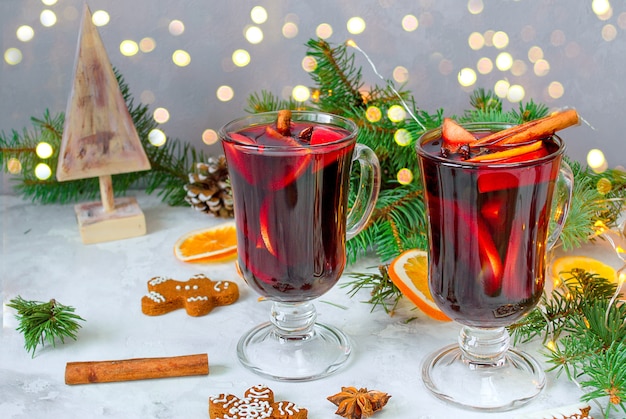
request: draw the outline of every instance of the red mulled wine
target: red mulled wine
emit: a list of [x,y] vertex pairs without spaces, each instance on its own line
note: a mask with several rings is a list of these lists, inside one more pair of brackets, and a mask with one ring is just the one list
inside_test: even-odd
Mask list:
[[254,125],[229,134],[223,144],[230,171],[237,227],[239,269],[246,282],[260,294],[276,301],[299,302],[315,298],[325,293],[337,282],[345,266],[346,219],[349,175],[355,140],[344,141],[353,134],[341,128],[307,121],[290,123],[288,134],[283,133],[273,124]]
[[507,326],[535,306],[543,290],[546,265],[546,252],[552,193],[562,157],[557,151],[561,148],[560,138],[550,137],[542,140],[540,149],[535,152],[487,163],[468,161],[465,153],[447,154],[441,138],[426,139],[418,149],[430,226],[429,284],[432,295],[439,307],[452,319],[469,326],[492,327]]

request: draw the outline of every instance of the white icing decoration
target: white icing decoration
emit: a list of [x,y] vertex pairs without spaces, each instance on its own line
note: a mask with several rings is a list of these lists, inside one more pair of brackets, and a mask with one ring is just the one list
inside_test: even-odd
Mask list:
[[185,290],[190,290],[190,286],[188,285],[186,285],[185,288]]
[[194,285],[193,288],[195,290],[197,290],[199,288],[198,285]]
[[147,296],[148,298],[157,303],[165,302],[166,300],[166,298],[161,294],[155,291],[150,291],[148,295]]
[[222,281],[217,281],[214,286],[215,287],[213,287],[216,292],[220,292],[222,291],[220,287],[220,286],[222,283]]
[[203,301],[207,301],[210,299],[206,296],[199,296],[195,297],[188,297],[187,300],[188,302]]
[[181,286],[179,285],[177,285],[176,288],[176,290],[181,290]]
[[161,277],[155,277],[149,281],[149,284],[153,286],[163,283],[169,280],[169,278]]

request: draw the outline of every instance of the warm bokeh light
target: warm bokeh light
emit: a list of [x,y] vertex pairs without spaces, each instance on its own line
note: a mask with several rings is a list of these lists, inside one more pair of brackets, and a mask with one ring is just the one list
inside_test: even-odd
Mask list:
[[38,143],[35,150],[38,157],[42,159],[46,159],[52,156],[53,152],[53,148],[52,147],[49,143],[45,142],[42,142]]
[[351,17],[347,22],[347,29],[349,33],[354,35],[363,33],[364,32],[366,28],[366,24],[364,20],[360,17]]
[[160,147],[164,145],[167,141],[167,138],[163,131],[155,128],[150,131],[148,135],[148,139],[151,144],[156,147]]
[[42,4],[46,5],[47,6],[51,6],[56,4],[58,0],[41,0]]
[[27,25],[21,25],[16,31],[16,35],[18,39],[19,40],[23,42],[27,42],[33,39],[35,33],[33,28]]
[[311,93],[309,88],[303,85],[296,85],[292,90],[292,96],[295,101],[299,102],[303,102],[307,101],[310,97]]
[[532,46],[528,51],[528,58],[531,63],[535,63],[537,61],[541,59],[543,59],[544,55],[542,48],[538,46]]
[[251,19],[254,23],[258,24],[262,24],[266,22],[268,18],[268,14],[265,8],[261,6],[256,6],[251,9],[250,14]]
[[398,171],[397,175],[397,179],[400,184],[405,185],[410,184],[413,180],[413,173],[410,169],[406,168],[403,168]]
[[238,67],[244,67],[249,64],[251,60],[251,56],[250,55],[246,50],[242,49],[238,49],[233,52],[232,56],[232,60],[234,64]]
[[174,36],[178,36],[184,33],[185,29],[184,23],[182,21],[178,20],[173,20],[169,23],[168,28],[168,30],[170,34]]
[[476,68],[480,74],[488,74],[493,71],[493,64],[492,60],[486,57],[483,57],[478,60]]
[[50,166],[44,163],[39,163],[35,168],[34,172],[36,177],[41,180],[45,180],[51,177],[52,173]]
[[217,89],[216,93],[217,97],[220,101],[225,102],[232,100],[234,96],[234,91],[232,87],[226,85],[222,85]]
[[396,66],[392,72],[392,76],[395,81],[399,83],[404,83],[408,81],[409,77],[409,73],[407,69],[405,67],[401,66]]
[[109,13],[103,10],[96,10],[92,15],[92,21],[95,26],[101,27],[107,25],[110,21],[110,17]]
[[515,103],[519,102],[523,100],[525,96],[525,89],[520,85],[515,84],[517,85],[511,85],[508,91],[507,95],[507,99],[511,102]]
[[403,29],[408,32],[412,32],[416,30],[419,26],[419,22],[416,16],[409,14],[410,15],[405,15],[402,19],[401,24]]
[[438,65],[438,69],[441,74],[443,75],[447,75],[451,74],[454,69],[453,62],[447,59],[441,59],[441,60]]
[[43,10],[40,14],[40,20],[41,24],[45,27],[51,27],[55,25],[57,21],[57,17],[55,13],[51,10],[45,9],[47,10]]
[[495,62],[496,63],[496,67],[501,71],[507,71],[511,68],[513,63],[513,59],[510,53],[506,52],[503,52],[499,54],[498,55]]
[[587,155],[587,164],[594,172],[599,173],[605,171],[608,165],[604,153],[599,149],[590,149]]
[[492,40],[493,46],[498,49],[502,49],[507,47],[509,43],[509,39],[508,34],[502,31],[498,31],[494,33]]
[[287,22],[283,25],[282,29],[282,33],[285,38],[290,39],[294,38],[297,36],[298,32],[298,27],[296,23],[292,22]]
[[187,52],[183,50],[176,50],[172,55],[172,60],[174,64],[180,67],[184,67],[190,64],[191,60],[190,54]]
[[310,56],[305,56],[302,61],[301,64],[302,67],[305,72],[310,72],[314,71],[317,67],[317,61],[314,57]]
[[506,80],[500,80],[495,83],[494,88],[494,92],[498,97],[503,98],[507,97],[510,85],[510,83]]
[[485,45],[485,41],[484,37],[481,33],[477,32],[472,32],[468,38],[468,43],[471,49],[474,50],[480,50]]
[[617,30],[615,26],[611,24],[606,24],[608,25],[603,26],[602,31],[601,30],[603,40],[608,42],[612,41],[616,38],[617,34]]
[[477,80],[477,76],[475,71],[473,69],[469,68],[463,68],[458,74],[458,81],[460,85],[466,87],[471,86],[475,84]]
[[202,136],[202,140],[204,144],[208,145],[212,145],[218,142],[219,138],[216,131],[212,129],[207,129],[203,131]]
[[322,39],[326,39],[333,35],[333,30],[331,25],[326,23],[321,23],[323,24],[318,25],[315,32],[317,37],[318,37]]
[[23,57],[21,50],[17,48],[9,48],[5,51],[4,55],[4,59],[7,64],[12,65],[16,65],[20,63],[22,61]]
[[159,107],[154,110],[153,114],[153,118],[157,123],[162,124],[163,124],[169,121],[170,117],[170,113],[167,109],[162,107]]
[[387,116],[390,121],[397,123],[405,120],[406,118],[406,111],[402,106],[398,105],[392,105],[387,111]]
[[514,60],[511,69],[511,73],[515,76],[521,76],[525,74],[527,70],[527,66],[525,62],[522,60]]
[[599,16],[605,15],[606,14],[610,11],[611,7],[610,2],[607,0],[593,0],[592,3],[592,9],[595,14]]
[[549,97],[553,99],[557,99],[561,98],[564,94],[564,87],[561,83],[557,81],[552,81],[549,85],[547,89]]
[[549,73],[550,69],[550,65],[549,65],[548,61],[547,61],[543,59],[539,59],[534,63],[533,70],[535,74],[536,75],[540,77],[545,76]]
[[125,40],[120,43],[120,52],[125,56],[132,56],[136,55],[139,51],[139,46],[135,41],[129,40]]
[[566,38],[565,33],[561,30],[557,29],[552,32],[550,38],[550,44],[556,47],[562,46],[566,42]]
[[150,90],[145,90],[140,93],[140,99],[143,104],[147,104],[148,105],[154,103],[156,99],[155,96],[154,92]]
[[365,115],[367,120],[373,123],[380,121],[382,117],[382,114],[381,109],[375,106],[369,106],[366,111],[366,115]]
[[259,27],[255,26],[249,26],[244,30],[244,35],[247,41],[252,44],[258,44],[262,41],[264,37],[263,32]]
[[401,128],[396,131],[394,135],[394,139],[396,143],[400,146],[404,147],[409,145],[411,142],[411,138],[410,134],[407,129]]
[[484,5],[482,0],[468,0],[467,8],[470,13],[476,15],[481,13],[484,9]]
[[11,174],[17,174],[21,172],[22,170],[22,165],[20,161],[16,158],[12,157],[7,162],[7,171]]
[[148,53],[153,51],[156,47],[156,41],[152,38],[148,37],[144,37],[139,43],[139,46],[140,50],[144,53]]

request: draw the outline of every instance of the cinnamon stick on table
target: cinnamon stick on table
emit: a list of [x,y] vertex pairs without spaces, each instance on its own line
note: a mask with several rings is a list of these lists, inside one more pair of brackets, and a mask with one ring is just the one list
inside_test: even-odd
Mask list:
[[207,354],[192,355],[157,358],[143,358],[120,360],[84,362],[67,362],[65,373],[65,383],[69,385],[126,381],[161,378],[200,375],[207,375],[209,371],[208,358]]
[[499,146],[511,146],[531,142],[552,135],[557,131],[564,129],[570,126],[579,124],[580,120],[576,110],[571,109],[564,111],[556,112],[546,117],[521,124],[492,134],[482,138],[470,144],[470,148],[474,148],[485,147],[497,144]]

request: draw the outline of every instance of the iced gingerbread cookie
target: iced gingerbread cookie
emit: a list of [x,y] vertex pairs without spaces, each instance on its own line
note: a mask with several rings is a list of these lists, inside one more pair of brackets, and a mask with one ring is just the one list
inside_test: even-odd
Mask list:
[[239,291],[236,283],[228,281],[213,281],[202,274],[198,274],[186,281],[178,281],[170,278],[160,277],[155,277],[148,281],[148,294],[142,298],[142,312],[147,315],[154,316],[161,315],[182,308],[192,317],[207,315],[214,307],[232,304],[239,298]]
[[244,394],[244,398],[239,398],[231,394],[221,394],[218,396],[211,396],[209,399],[209,413],[210,419],[242,419],[246,418],[267,419],[307,419],[308,410],[297,406],[294,403],[286,401],[274,402],[274,395],[272,390],[265,386],[261,385],[250,387]]

